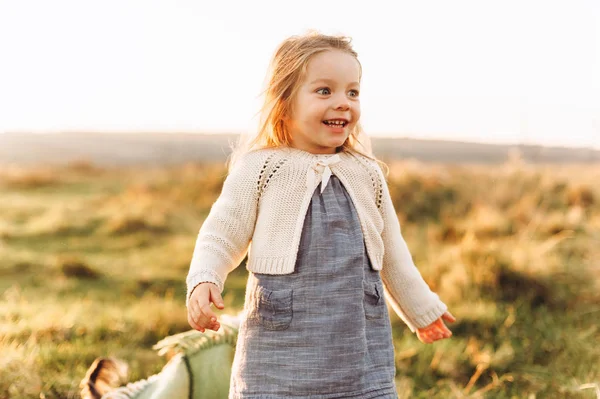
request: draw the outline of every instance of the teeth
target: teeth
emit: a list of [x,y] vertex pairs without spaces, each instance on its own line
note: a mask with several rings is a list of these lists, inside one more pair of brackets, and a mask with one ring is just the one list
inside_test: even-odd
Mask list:
[[336,121],[326,121],[327,124],[332,125],[344,125],[347,123],[343,121],[334,120]]

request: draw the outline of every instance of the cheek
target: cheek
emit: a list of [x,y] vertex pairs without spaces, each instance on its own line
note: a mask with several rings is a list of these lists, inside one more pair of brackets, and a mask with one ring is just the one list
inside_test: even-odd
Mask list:
[[322,117],[323,113],[323,109],[316,103],[307,98],[303,97],[299,97],[297,102],[295,103],[297,111],[295,115],[298,121],[305,123],[309,123],[314,122],[314,120]]
[[304,120],[309,123],[319,122],[320,123],[324,115],[325,110],[317,104],[311,104],[306,106],[304,110]]
[[361,115],[361,110],[360,103],[357,103],[352,109],[353,116],[355,121],[358,121]]

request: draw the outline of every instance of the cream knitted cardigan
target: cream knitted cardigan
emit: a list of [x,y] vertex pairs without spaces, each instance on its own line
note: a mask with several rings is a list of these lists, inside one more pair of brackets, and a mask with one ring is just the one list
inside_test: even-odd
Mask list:
[[186,307],[193,289],[201,282],[213,282],[222,291],[228,274],[239,265],[248,253],[247,270],[258,273],[275,274],[293,273],[305,215],[314,191],[321,181],[323,190],[331,174],[336,175],[349,193],[358,214],[369,259],[374,270],[380,270],[386,298],[394,310],[413,332],[430,324],[441,316],[448,309],[436,293],[432,292],[416,267],[404,240],[383,172],[377,162],[351,151],[344,151],[334,155],[314,154],[296,148],[280,147],[251,151],[237,161],[223,183],[222,191],[199,230],[187,278]]

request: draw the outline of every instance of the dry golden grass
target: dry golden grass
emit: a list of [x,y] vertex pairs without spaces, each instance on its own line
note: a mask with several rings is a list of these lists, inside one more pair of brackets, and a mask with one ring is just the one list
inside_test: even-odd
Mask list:
[[[462,165],[428,164],[412,161],[390,163],[389,183],[404,235],[424,278],[445,301],[459,321],[451,326],[453,338],[430,345],[422,345],[392,313],[399,394],[403,398],[593,398],[600,379],[600,329],[597,322],[600,312],[600,176],[600,165],[530,165],[517,158],[503,165]],[[223,164],[193,164],[148,168],[100,168],[84,160],[61,167],[0,168],[0,372],[0,398],[76,398],[86,369],[98,356],[115,356],[129,361],[133,381],[160,370],[164,362],[149,348],[166,335],[188,330],[184,303],[185,279],[198,229],[220,190],[226,171]],[[243,265],[230,274],[223,294],[227,313],[236,313],[242,306],[246,275]]]

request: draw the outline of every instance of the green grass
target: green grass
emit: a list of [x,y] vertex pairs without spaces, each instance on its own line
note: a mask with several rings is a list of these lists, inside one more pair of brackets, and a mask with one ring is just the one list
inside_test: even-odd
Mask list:
[[[422,344],[392,311],[399,397],[405,398],[596,398],[593,384],[600,384],[600,268],[600,189],[596,184],[600,166],[539,166],[516,164],[465,167],[407,162],[391,164],[390,187],[406,239],[423,276],[459,320],[449,325],[454,337],[430,345]],[[198,230],[220,190],[224,174],[224,166],[192,164],[160,168],[102,169],[86,164],[63,167],[0,170],[0,398],[79,398],[78,384],[96,356],[116,356],[129,362],[131,382],[158,372],[165,362],[150,348],[166,335],[188,330],[185,303],[185,280]],[[247,272],[242,265],[230,274],[223,293],[226,309],[217,313],[235,313],[242,308]]]

